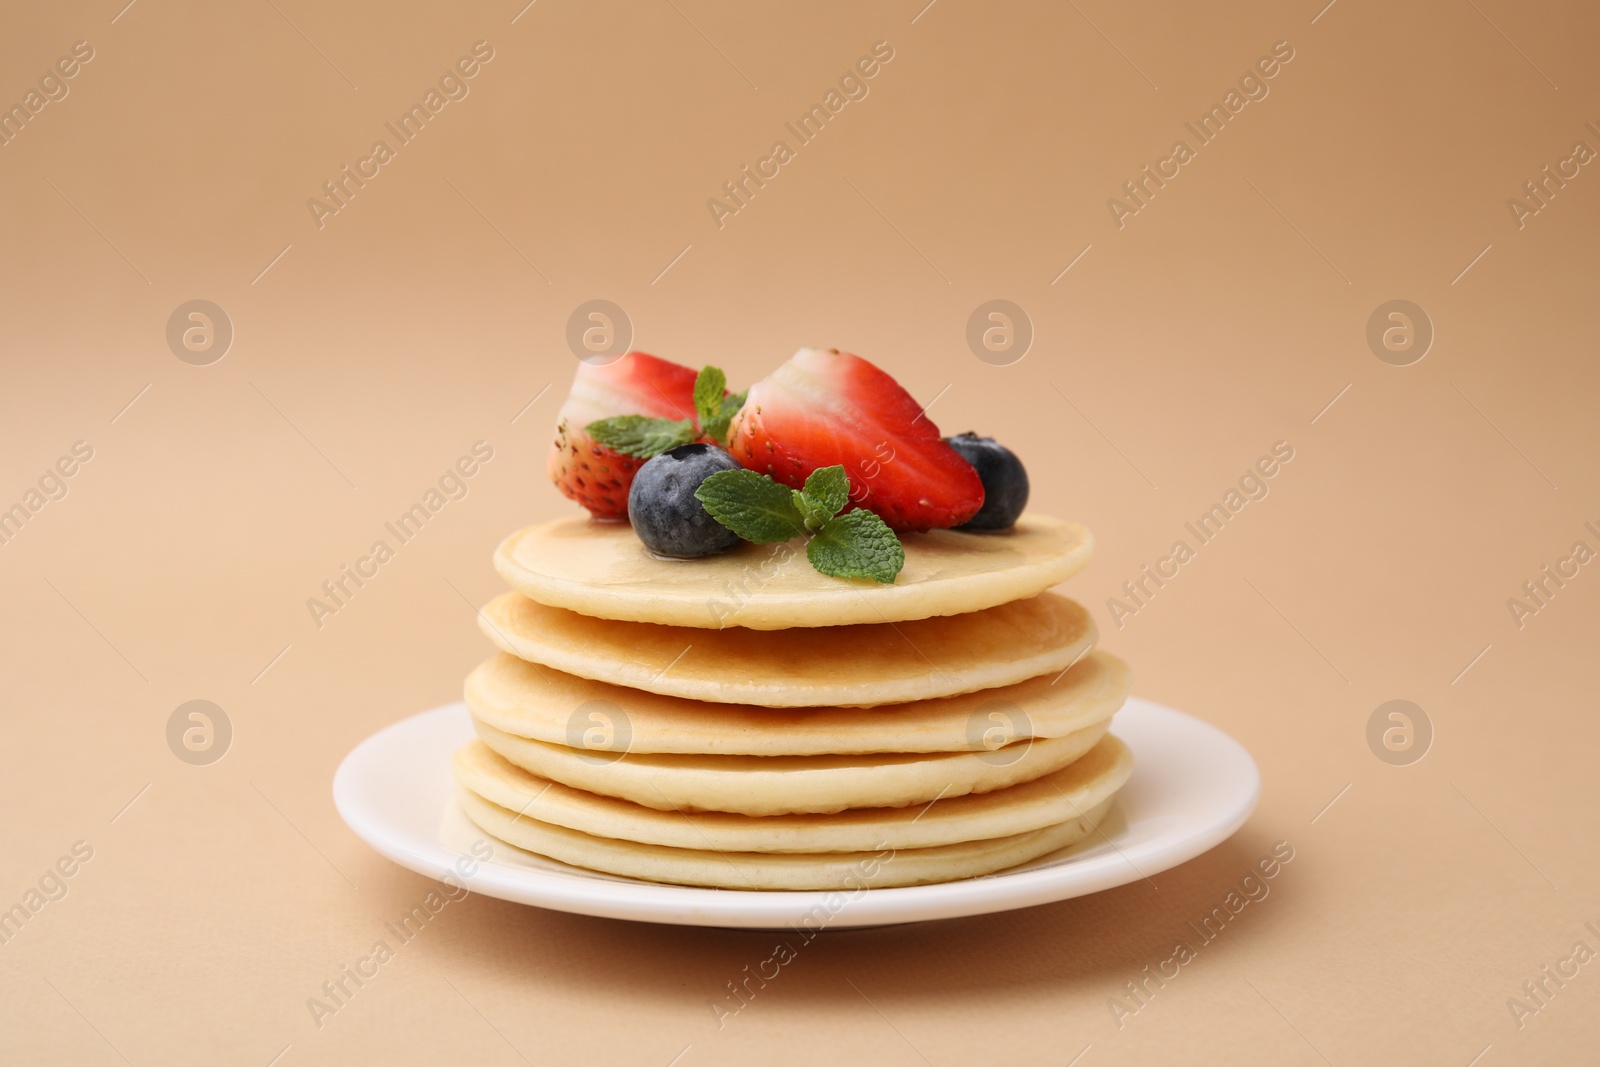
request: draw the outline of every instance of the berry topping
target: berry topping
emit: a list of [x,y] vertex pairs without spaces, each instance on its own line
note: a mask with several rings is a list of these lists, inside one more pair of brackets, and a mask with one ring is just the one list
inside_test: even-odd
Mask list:
[[1026,506],[1029,494],[1029,481],[1023,465],[1016,455],[990,437],[981,437],[971,431],[946,439],[958,454],[973,466],[982,482],[984,493],[984,505],[969,521],[956,528],[967,531],[982,532],[1002,530],[1012,527]]
[[802,349],[766,378],[749,388],[748,398],[730,426],[729,450],[742,465],[798,490],[815,469],[842,464],[848,476],[850,504],[878,513],[893,530],[912,531],[956,526],[971,519],[984,504],[984,487],[976,471],[946,443],[918,403],[893,378],[863,358],[836,350]]
[[740,537],[710,515],[695,494],[702,482],[718,472],[743,470],[727,452],[710,444],[693,443],[676,446],[644,462],[633,478],[628,495],[628,516],[634,530],[648,550],[662,557],[693,558],[724,553],[739,543]]
[[629,488],[643,461],[598,443],[585,429],[592,422],[620,415],[639,415],[680,420],[695,413],[695,370],[640,352],[631,352],[613,363],[601,365],[580,363],[570,392],[559,413],[554,444],[548,460],[548,475],[562,493],[586,507],[597,519],[621,520],[627,517]]
[[730,396],[726,390],[726,378],[722,369],[707,365],[696,375],[693,388],[694,416],[675,419],[634,414],[610,417],[589,423],[584,429],[592,438],[608,448],[639,459],[649,459],[678,445],[698,441],[720,445],[724,443],[731,420],[744,401],[744,394]]

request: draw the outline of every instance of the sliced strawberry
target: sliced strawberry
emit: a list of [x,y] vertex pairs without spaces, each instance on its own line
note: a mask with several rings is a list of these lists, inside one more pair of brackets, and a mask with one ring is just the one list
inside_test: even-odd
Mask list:
[[692,417],[695,412],[693,393],[696,370],[640,352],[631,352],[611,364],[598,365],[580,361],[570,393],[560,409],[554,442],[547,466],[550,478],[565,495],[583,505],[598,519],[626,519],[628,494],[635,472],[646,461],[618,453],[592,440],[584,429],[591,422],[618,415],[637,414],[674,419]]
[[909,531],[956,526],[969,520],[982,506],[985,492],[976,471],[946,442],[921,407],[893,378],[863,358],[834,350],[802,349],[765,379],[755,384],[730,429],[730,451],[741,464],[797,489],[814,469],[842,463],[850,478],[852,503],[876,512],[895,530]]

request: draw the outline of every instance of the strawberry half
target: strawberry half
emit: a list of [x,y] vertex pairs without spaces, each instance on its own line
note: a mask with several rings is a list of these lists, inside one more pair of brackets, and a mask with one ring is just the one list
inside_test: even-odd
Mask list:
[[973,517],[984,503],[984,487],[974,468],[947,443],[922,408],[892,377],[863,358],[836,350],[802,349],[766,378],[751,387],[744,405],[729,429],[730,452],[744,466],[797,489],[815,469],[842,463],[850,478],[852,503],[875,512],[897,531],[915,531],[956,526]]
[[597,520],[626,520],[629,489],[636,471],[645,462],[598,444],[584,430],[591,422],[613,416],[635,414],[674,419],[693,417],[695,409],[693,392],[696,370],[640,352],[631,352],[611,364],[598,365],[580,361],[572,387],[559,412],[555,438],[546,469],[559,491],[586,507]]

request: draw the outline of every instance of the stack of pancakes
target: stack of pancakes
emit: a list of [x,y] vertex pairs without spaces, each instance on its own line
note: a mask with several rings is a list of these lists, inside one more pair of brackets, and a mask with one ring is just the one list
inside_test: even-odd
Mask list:
[[1097,630],[1084,607],[1046,590],[1087,565],[1093,540],[1076,524],[1027,515],[1009,532],[992,536],[939,531],[906,538],[906,564],[894,585],[831,578],[814,572],[797,545],[743,546],[726,556],[683,562],[652,559],[627,526],[565,519],[520,531],[498,547],[495,567],[513,589],[482,609],[479,623],[501,651],[468,677],[464,694],[479,736],[453,759],[461,808],[485,833],[519,848],[578,867],[649,881],[734,889],[807,890],[914,885],[980,876],[1033,860],[1092,835],[1132,770],[1129,752],[1107,729],[1130,689],[1130,671],[1119,659],[1093,649]]

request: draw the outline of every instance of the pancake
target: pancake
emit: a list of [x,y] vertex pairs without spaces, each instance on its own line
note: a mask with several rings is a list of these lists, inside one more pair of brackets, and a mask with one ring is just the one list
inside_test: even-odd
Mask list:
[[600,619],[548,606],[511,592],[494,599],[479,614],[480,627],[504,652],[574,675],[684,699],[775,707],[864,706],[939,698],[1009,685],[1065,669],[1091,648],[1098,633],[1089,612],[1068,598],[1048,593],[957,617],[933,617],[905,623],[818,627],[779,632],[736,627],[712,630]]
[[1059,738],[1023,740],[998,749],[954,753],[792,756],[600,754],[513,736],[475,719],[474,726],[483,742],[508,761],[538,776],[593,793],[616,797],[662,811],[718,811],[760,816],[802,813],[829,814],[857,807],[896,807],[993,791],[1029,781],[1068,765],[1095,746],[1109,727],[1109,718]]
[[712,704],[649,693],[540,667],[500,652],[475,669],[465,683],[465,700],[474,717],[511,735],[580,748],[590,729],[602,728],[597,747],[638,753],[737,754],[761,756],[960,751],[983,744],[983,733],[998,724],[1014,737],[1058,737],[1109,716],[1122,706],[1131,684],[1131,672],[1121,660],[1095,650],[1064,673],[1040,676],[1011,686],[952,697],[871,708],[774,709],[748,705]]
[[577,790],[528,773],[502,758],[479,740],[456,751],[452,766],[457,784],[488,802],[531,819],[601,837],[676,848],[730,852],[794,853],[850,852],[931,847],[1021,834],[1078,818],[1107,800],[1128,780],[1133,757],[1121,741],[1108,734],[1086,753],[1063,769],[1006,789],[899,808],[856,808],[833,814],[753,816],[720,812],[681,813],[645,807],[623,800]]
[[1083,526],[1042,516],[1024,515],[1011,532],[979,534],[944,530],[902,535],[906,563],[893,585],[828,577],[812,569],[799,542],[764,546],[745,544],[725,555],[690,561],[665,561],[650,555],[627,523],[598,523],[574,516],[527,528],[508,537],[495,552],[495,568],[513,589],[537,602],[599,618],[697,628],[744,627],[763,630],[907,621],[972,612],[1034,596],[1084,569],[1093,554],[1093,538]]
[[[521,849],[575,866],[630,878],[681,885],[748,890],[855,890],[945,882],[988,874],[1024,863],[1084,839],[1110,811],[1112,799],[1078,817],[1050,827],[1009,837],[917,849],[856,852],[770,854],[673,848],[600,837],[520,816],[460,788],[457,801],[468,818],[488,834]],[[830,912],[818,905],[818,923],[825,923]]]

